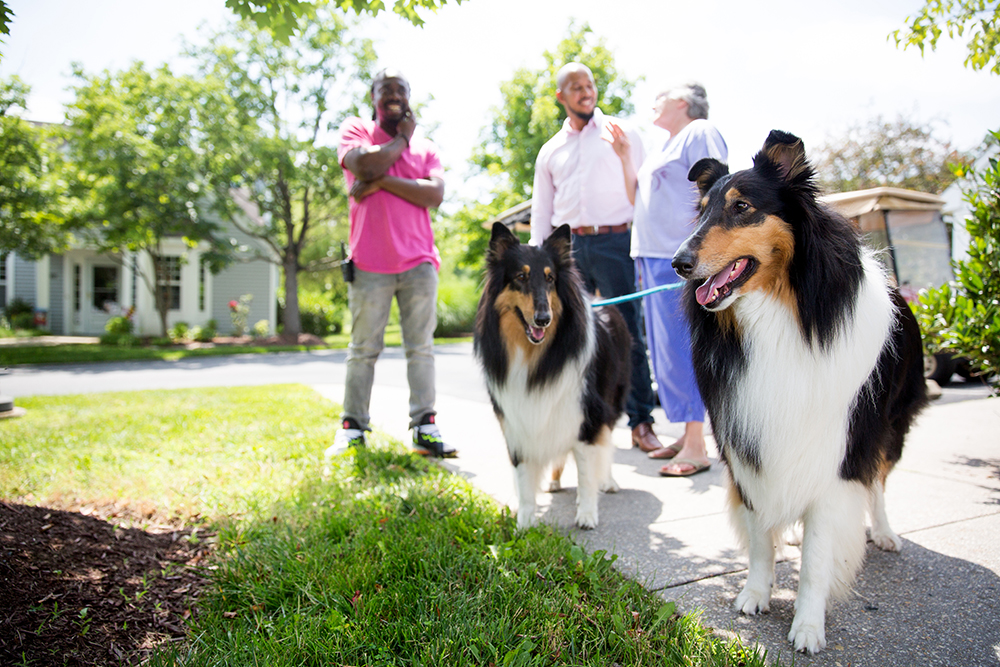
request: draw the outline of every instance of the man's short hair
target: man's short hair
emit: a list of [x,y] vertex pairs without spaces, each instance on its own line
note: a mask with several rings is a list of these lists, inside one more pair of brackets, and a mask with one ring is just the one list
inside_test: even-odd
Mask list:
[[372,95],[374,96],[375,88],[379,82],[388,78],[396,78],[402,80],[405,84],[408,92],[410,90],[410,86],[409,82],[399,69],[385,68],[375,74],[374,78],[372,79],[371,90]]
[[696,82],[691,82],[678,86],[674,87],[663,92],[660,96],[666,96],[670,99],[679,99],[684,101],[688,104],[687,111],[688,117],[692,119],[707,119],[709,112],[709,105],[705,88],[700,84]]
[[556,77],[557,91],[561,91],[567,79],[570,74],[582,71],[586,72],[592,82],[596,83],[592,71],[584,64],[577,62],[571,62],[563,66],[558,72]]

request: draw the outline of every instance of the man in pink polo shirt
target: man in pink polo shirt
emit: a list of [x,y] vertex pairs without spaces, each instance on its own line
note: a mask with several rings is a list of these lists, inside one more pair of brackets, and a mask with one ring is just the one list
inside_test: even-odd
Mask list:
[[353,320],[348,354],[343,420],[328,454],[350,447],[364,446],[369,425],[369,409],[375,363],[384,346],[384,333],[394,295],[398,303],[410,391],[409,412],[414,451],[426,456],[453,457],[457,452],[444,444],[435,422],[435,383],[432,335],[436,326],[436,300],[440,260],[431,225],[429,208],[440,206],[444,192],[443,169],[432,142],[415,133],[416,121],[408,105],[409,83],[397,70],[383,70],[374,77],[371,92],[375,115],[372,122],[350,117],[341,127],[338,155],[350,193],[350,249],[349,302]]

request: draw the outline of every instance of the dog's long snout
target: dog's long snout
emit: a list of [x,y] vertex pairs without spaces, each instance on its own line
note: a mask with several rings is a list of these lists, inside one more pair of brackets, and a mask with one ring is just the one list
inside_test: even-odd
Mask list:
[[697,264],[697,258],[696,254],[689,250],[686,243],[677,251],[672,260],[672,266],[677,274],[684,279],[688,279],[694,271]]

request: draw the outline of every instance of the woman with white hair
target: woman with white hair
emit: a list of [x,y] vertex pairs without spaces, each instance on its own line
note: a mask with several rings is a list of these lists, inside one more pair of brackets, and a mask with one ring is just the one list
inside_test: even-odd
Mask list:
[[[637,278],[643,289],[683,282],[670,265],[674,253],[691,232],[697,215],[698,189],[686,178],[690,169],[701,158],[712,157],[725,163],[728,153],[726,143],[716,128],[707,120],[709,107],[704,87],[695,82],[669,89],[658,95],[654,104],[654,125],[668,131],[671,135],[659,149],[650,152],[637,172],[631,255],[636,260]],[[675,443],[649,453],[651,459],[674,459],[660,469],[662,476],[690,476],[710,467],[703,430],[705,409],[698,390],[692,364],[689,333],[681,302],[681,289],[658,291],[644,298],[647,341],[661,404],[670,422],[685,422],[685,434]],[[627,138],[615,133],[612,144],[625,161]]]

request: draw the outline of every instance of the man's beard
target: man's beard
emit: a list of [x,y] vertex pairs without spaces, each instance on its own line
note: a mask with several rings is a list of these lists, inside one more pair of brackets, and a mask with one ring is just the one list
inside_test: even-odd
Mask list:
[[586,124],[590,122],[594,115],[594,110],[587,113],[583,113],[575,111],[572,113],[576,116]]

